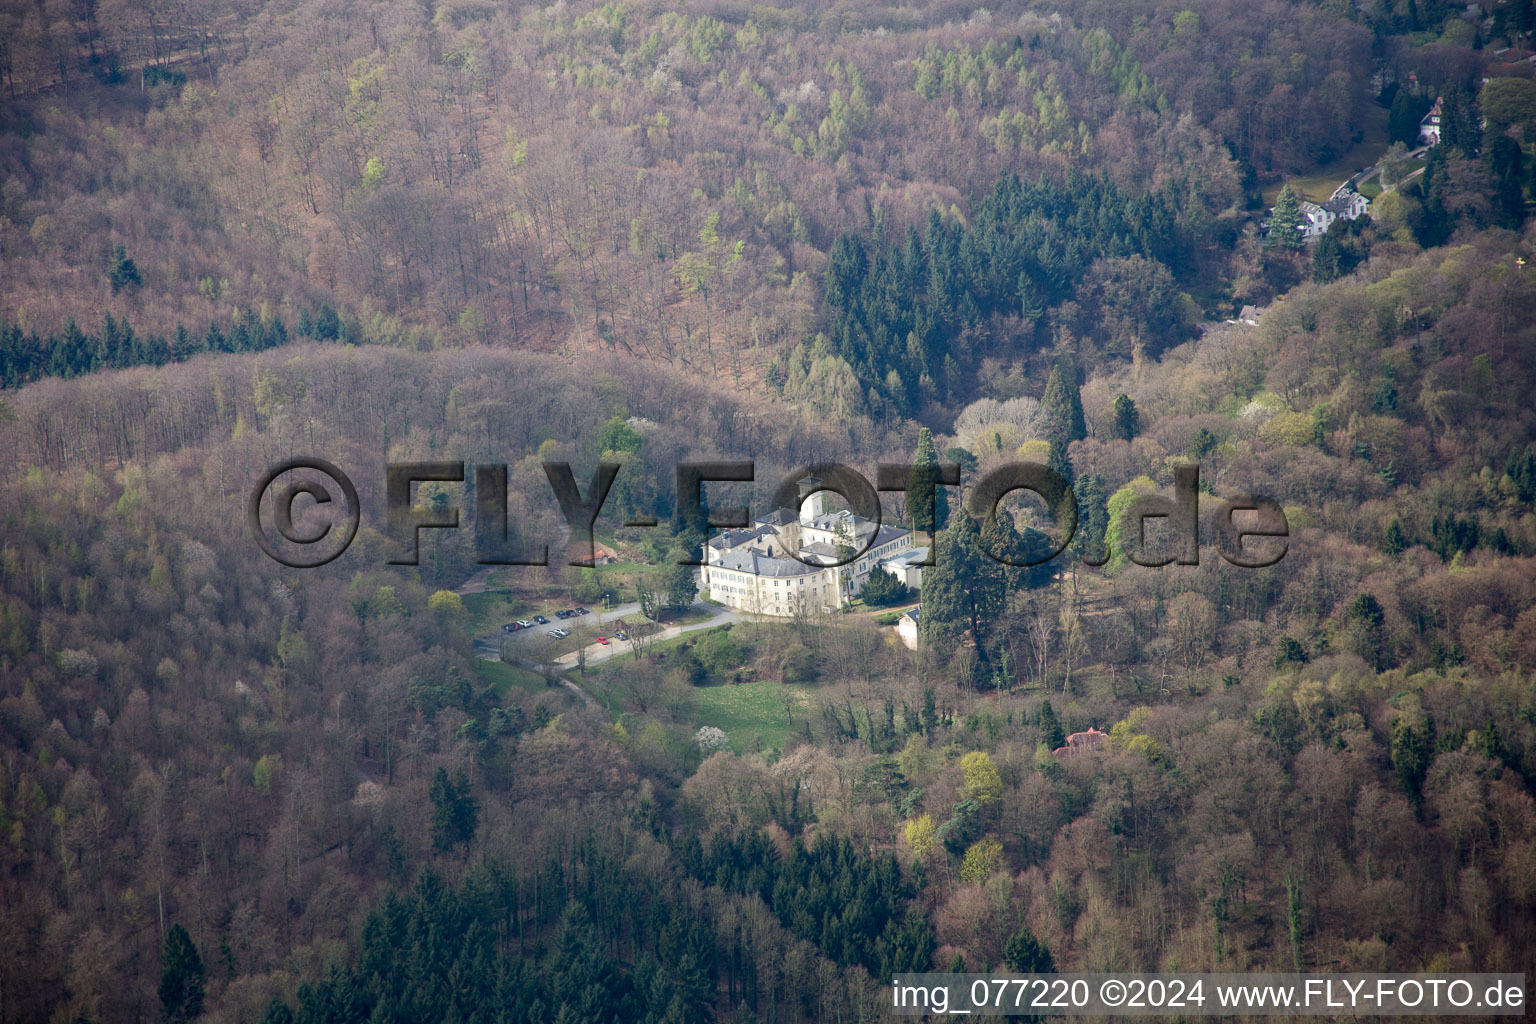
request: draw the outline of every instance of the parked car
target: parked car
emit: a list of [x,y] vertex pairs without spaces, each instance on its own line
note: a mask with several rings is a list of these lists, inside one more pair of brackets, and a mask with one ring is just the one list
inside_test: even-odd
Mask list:
[[517,625],[523,629],[528,629],[533,627],[533,622],[526,620],[518,620]]
[[629,635],[625,631],[620,631],[615,634],[615,639],[622,641],[626,641],[629,639]]
[[502,626],[504,632],[511,633],[519,631],[522,627],[515,622],[513,623],[507,623]]
[[561,609],[563,610],[557,610],[555,614],[557,618],[563,620],[569,617],[570,613],[568,610]]
[[589,614],[589,610],[583,607],[577,609],[572,613],[576,616],[584,616]]
[[548,624],[549,620],[545,617],[541,615],[536,615],[533,620],[536,624],[543,625]]
[[547,636],[557,639],[564,638],[570,634],[566,631],[557,627],[547,631]]

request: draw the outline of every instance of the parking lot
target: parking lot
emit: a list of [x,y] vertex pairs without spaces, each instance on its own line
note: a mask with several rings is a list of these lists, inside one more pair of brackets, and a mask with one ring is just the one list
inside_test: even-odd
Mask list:
[[[640,604],[633,602],[613,606],[609,609],[588,609],[587,614],[565,619],[558,619],[551,608],[550,613],[539,612],[550,621],[510,633],[503,630],[475,637],[476,655],[491,660],[500,660],[503,649],[512,657],[540,661],[551,661],[581,645],[582,641],[591,641],[597,628],[624,618],[637,619],[640,615]],[[571,634],[564,638],[549,637],[549,631],[555,629],[569,630]]]

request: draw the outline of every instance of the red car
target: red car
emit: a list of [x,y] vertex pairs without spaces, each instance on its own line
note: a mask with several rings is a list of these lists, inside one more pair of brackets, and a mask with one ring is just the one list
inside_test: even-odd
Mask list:
[[601,645],[608,645],[610,641],[606,636],[598,636],[596,642]]

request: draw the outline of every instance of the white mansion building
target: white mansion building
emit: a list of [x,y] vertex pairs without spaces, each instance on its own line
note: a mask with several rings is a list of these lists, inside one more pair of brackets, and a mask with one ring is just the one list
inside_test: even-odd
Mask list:
[[[748,528],[726,531],[708,540],[701,582],[713,600],[744,612],[778,617],[839,609],[843,603],[856,597],[876,567],[889,571],[914,590],[921,586],[921,562],[927,559],[928,547],[914,547],[912,531],[875,523],[846,511],[827,511],[823,491],[804,502],[800,516],[785,507],[757,519]],[[850,553],[864,546],[867,539],[870,545],[856,560],[840,566],[825,564],[839,560],[839,547]]]

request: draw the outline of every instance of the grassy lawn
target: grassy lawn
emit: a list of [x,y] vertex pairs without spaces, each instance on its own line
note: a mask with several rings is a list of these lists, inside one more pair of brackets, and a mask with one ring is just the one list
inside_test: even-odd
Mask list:
[[690,610],[680,616],[673,609],[663,613],[659,624],[664,627],[677,626],[688,626],[707,621],[718,614],[718,609],[711,606],[697,612]]
[[754,736],[761,735],[766,749],[782,749],[791,730],[785,714],[785,699],[790,696],[796,703],[795,716],[797,720],[810,713],[809,695],[814,688],[809,686],[787,685],[769,681],[696,687],[691,692],[690,718],[695,726],[715,726],[725,732],[734,751],[740,753],[751,749]]
[[482,683],[492,686],[500,699],[504,700],[509,689],[517,689],[536,694],[544,693],[549,689],[542,676],[530,670],[517,666],[499,662],[492,662],[476,659],[476,671]]
[[471,618],[471,629],[475,634],[499,631],[504,623],[541,613],[528,602],[503,592],[488,591],[483,593],[462,594],[462,601]]
[[1373,102],[1368,102],[1366,108],[1364,134],[1361,142],[1340,157],[1325,165],[1319,166],[1306,176],[1288,178],[1272,182],[1264,186],[1261,191],[1265,208],[1272,207],[1282,186],[1287,183],[1306,199],[1319,203],[1329,199],[1337,187],[1359,170],[1372,165],[1389,149],[1387,130],[1388,111]]

